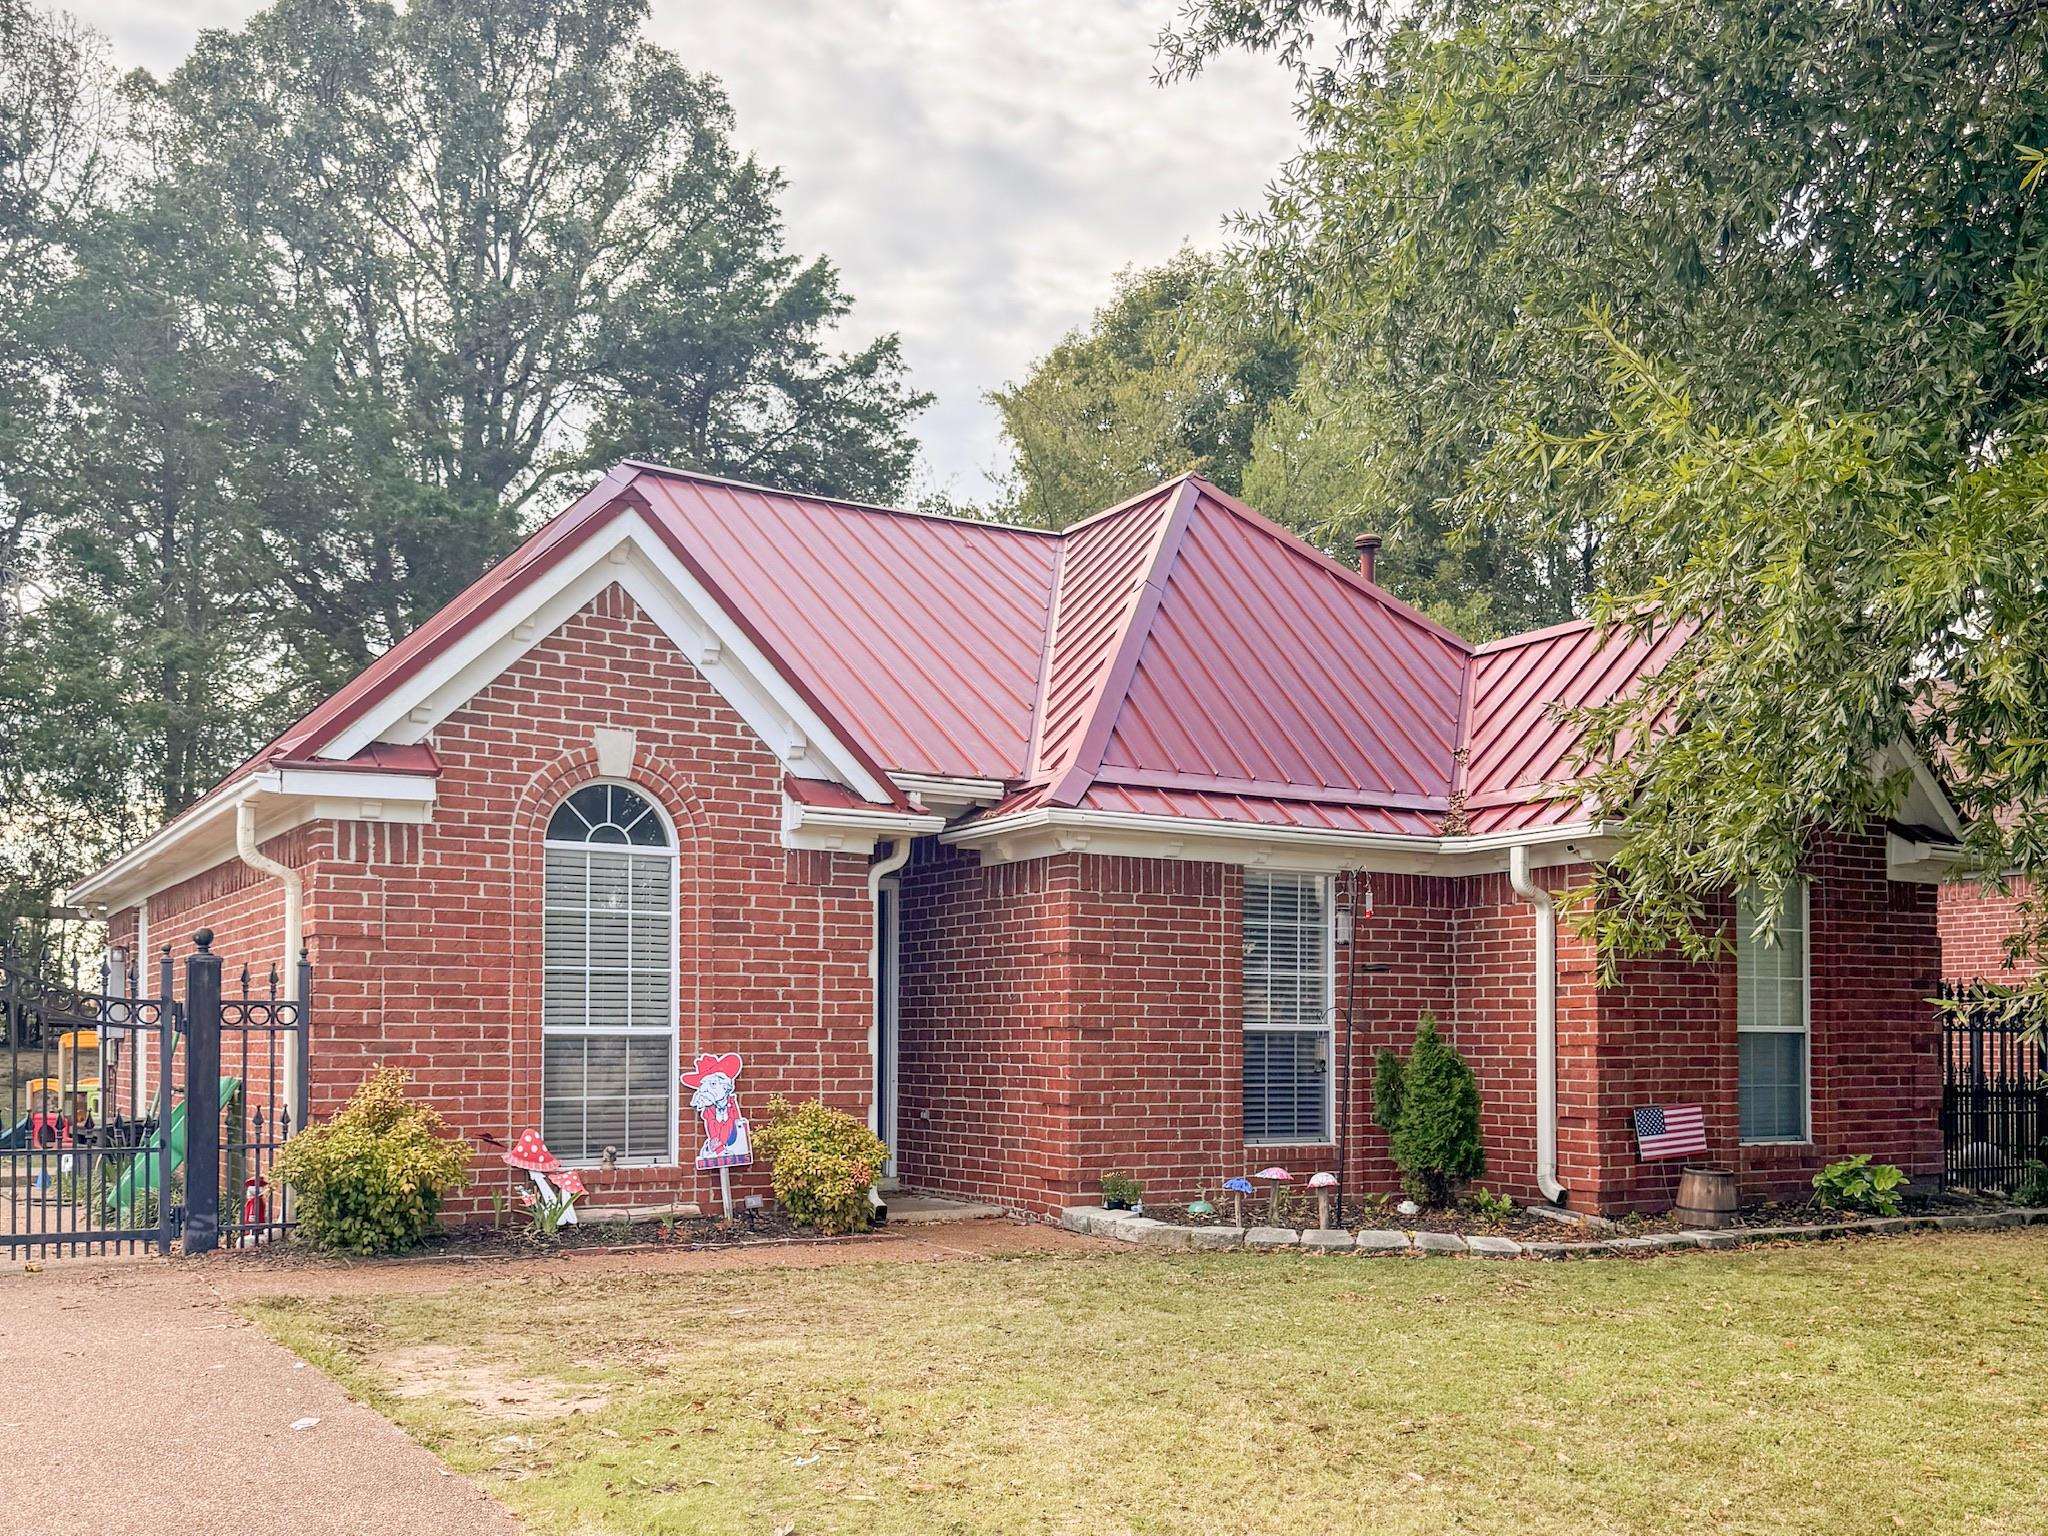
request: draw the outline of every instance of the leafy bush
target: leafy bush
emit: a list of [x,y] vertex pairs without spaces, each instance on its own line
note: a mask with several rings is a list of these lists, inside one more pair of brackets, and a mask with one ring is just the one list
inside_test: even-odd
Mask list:
[[1127,1175],[1116,1173],[1105,1174],[1101,1181],[1101,1196],[1104,1207],[1111,1209],[1132,1209],[1141,1201],[1143,1187],[1141,1182]]
[[2027,1163],[2020,1179],[2013,1192],[2014,1201],[2019,1205],[2037,1207],[2048,1206],[2048,1163],[2037,1159]]
[[292,1190],[301,1237],[318,1246],[362,1254],[391,1252],[418,1243],[432,1227],[445,1199],[466,1185],[472,1151],[434,1110],[406,1096],[407,1073],[385,1066],[371,1073],[341,1112],[291,1138],[278,1155],[272,1178]]
[[1409,1058],[1391,1075],[1382,1067],[1375,1080],[1375,1118],[1385,1111],[1390,1122],[1390,1152],[1410,1196],[1427,1206],[1450,1204],[1462,1184],[1486,1171],[1480,1127],[1480,1100],[1475,1077],[1459,1053],[1440,1038],[1434,1014],[1422,1014]]
[[793,1104],[778,1096],[769,1104],[767,1124],[755,1135],[755,1145],[771,1163],[772,1185],[777,1198],[795,1221],[832,1236],[865,1231],[873,1222],[869,1194],[887,1159],[887,1147],[862,1121],[816,1101]]
[[1859,1154],[1829,1165],[1814,1176],[1815,1200],[1824,1210],[1864,1212],[1882,1216],[1897,1215],[1901,1204],[1900,1192],[1908,1177],[1895,1165],[1873,1164],[1869,1154]]

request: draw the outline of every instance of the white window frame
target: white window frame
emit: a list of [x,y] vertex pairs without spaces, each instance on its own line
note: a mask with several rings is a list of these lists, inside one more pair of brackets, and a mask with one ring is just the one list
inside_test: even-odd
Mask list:
[[[593,849],[620,851],[646,858],[665,857],[669,868],[669,968],[670,1014],[667,1030],[670,1046],[668,1141],[665,1159],[659,1162],[628,1162],[621,1158],[620,1167],[675,1169],[680,1166],[680,1127],[682,1104],[680,1089],[680,843],[677,827],[658,798],[647,786],[626,779],[594,777],[557,796],[548,811],[549,821],[566,800],[595,784],[627,789],[649,804],[667,834],[667,847],[657,849],[634,845],[552,840],[543,835],[540,901],[542,921],[541,963],[543,1000],[547,968],[546,921],[546,855],[549,850],[587,853]],[[541,1098],[545,1104],[545,1042],[550,1035],[568,1038],[620,1037],[655,1038],[660,1030],[598,1026],[549,1026],[542,1017]],[[601,1167],[601,1157],[580,1160],[562,1159],[564,1166],[582,1169]]]
[[[1802,958],[1800,996],[1800,1020],[1797,1026],[1745,1026],[1741,1020],[1739,968],[1741,959],[1738,952],[1737,1059],[1737,1101],[1739,1145],[1811,1145],[1813,1137],[1812,964],[1811,882],[1802,878],[1798,883],[1802,941]],[[1751,1137],[1740,1136],[1740,1035],[1745,1034],[1796,1034],[1801,1038],[1803,1093],[1801,1133],[1795,1136]],[[1737,946],[1753,942],[1741,921],[1741,900],[1737,900]]]
[[[1246,892],[1252,878],[1271,876],[1302,876],[1314,881],[1322,916],[1323,944],[1322,1002],[1320,1031],[1325,1039],[1329,1069],[1325,1076],[1324,1106],[1325,1134],[1320,1138],[1244,1137],[1245,1147],[1327,1147],[1335,1145],[1335,1084],[1338,1077],[1334,1020],[1336,985],[1336,925],[1333,875],[1310,870],[1283,868],[1247,869],[1240,885],[1240,933],[1248,926],[1250,913]],[[1243,994],[1244,959],[1241,942],[1239,964],[1240,990],[1240,1027],[1243,1033],[1303,1033],[1299,1025],[1253,1024]],[[1241,1050],[1239,1081],[1240,1116],[1243,1098],[1243,1056]]]

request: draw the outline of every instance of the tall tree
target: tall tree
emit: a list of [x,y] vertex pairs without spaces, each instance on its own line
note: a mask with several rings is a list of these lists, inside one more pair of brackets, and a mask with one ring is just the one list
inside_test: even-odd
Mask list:
[[267,541],[274,580],[292,595],[288,662],[324,682],[360,664],[460,588],[574,477],[616,453],[675,454],[694,467],[867,496],[899,490],[912,456],[906,422],[926,401],[907,387],[893,337],[841,356],[823,338],[849,307],[828,265],[784,255],[774,175],[731,148],[732,112],[718,84],[642,38],[646,0],[416,0],[402,11],[373,0],[282,0],[235,32],[208,32],[161,91],[161,136],[185,207],[222,211],[227,228],[193,228],[190,239],[225,238],[262,253],[304,371],[303,465],[338,477],[329,494],[307,473],[291,519]]
[[1198,470],[1229,490],[1240,490],[1260,422],[1293,383],[1297,357],[1286,324],[1254,289],[1244,266],[1230,259],[1187,250],[1159,268],[1122,273],[1114,296],[1087,328],[1070,333],[1018,383],[990,393],[1012,452],[1013,470],[1003,515],[1037,526],[1057,527],[1084,517],[1179,472]]
[[1738,883],[1781,891],[1817,828],[1861,822],[1899,786],[1870,787],[1872,754],[1918,728],[1980,814],[1973,837],[1985,868],[2045,872],[2048,606],[2039,558],[2048,271],[2036,182],[2048,119],[2048,11],[2009,0],[1679,0],[1431,0],[1398,9],[1352,0],[1196,0],[1168,47],[1183,69],[1227,46],[1277,50],[1300,65],[1310,142],[1274,211],[1271,234],[1317,273],[1316,342],[1339,387],[1363,392],[1362,447],[1396,500],[1444,504],[1468,523],[1507,516],[1576,542],[1608,616],[1622,622],[1653,598],[1665,618],[1704,625],[1682,662],[1632,707],[1596,720],[1606,804],[1629,807],[1626,841],[1602,885],[1593,919],[1617,949],[1709,942],[1699,920],[1708,894]]

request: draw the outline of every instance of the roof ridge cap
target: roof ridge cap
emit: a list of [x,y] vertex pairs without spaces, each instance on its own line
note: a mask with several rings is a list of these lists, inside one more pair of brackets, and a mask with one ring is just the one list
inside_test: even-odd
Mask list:
[[1049,792],[1052,802],[1072,805],[1093,781],[1100,768],[1116,716],[1120,711],[1163,595],[1166,581],[1179,552],[1200,493],[1194,475],[1184,475],[1144,564],[1135,599],[1124,613],[1114,654],[1106,670],[1072,761]]
[[1063,539],[1118,515],[1133,511],[1143,503],[1161,496],[1181,482],[1200,481],[1201,477],[1191,470],[1162,481],[1060,528],[1055,532]]
[[798,490],[639,459],[621,459],[619,466],[641,473],[842,508],[848,510],[1043,537],[1059,537],[1060,530],[1045,529],[1006,521],[869,502],[817,492]]

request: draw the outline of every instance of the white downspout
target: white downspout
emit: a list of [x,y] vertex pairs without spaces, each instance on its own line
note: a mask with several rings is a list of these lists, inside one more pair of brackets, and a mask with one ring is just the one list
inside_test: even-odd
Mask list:
[[[256,839],[253,801],[245,798],[236,805],[236,844],[239,857],[250,867],[280,879],[284,894],[284,929],[283,996],[298,1002],[298,960],[303,944],[303,878],[300,872],[260,852]],[[302,1102],[298,1037],[296,1031],[285,1035],[285,1073],[286,1103],[293,1106]]]
[[[883,880],[903,868],[911,854],[913,839],[903,837],[886,840],[887,853],[869,866],[868,889],[871,911],[871,930],[868,964],[872,995],[870,1035],[870,1066],[879,1064],[884,1000],[881,988],[881,952],[880,893]],[[871,1105],[870,1128],[878,1135],[882,1134],[880,1094],[878,1090]],[[880,1087],[878,1074],[876,1088]]]
[[1531,879],[1528,845],[1519,844],[1510,848],[1509,877],[1514,893],[1533,908],[1535,924],[1534,994],[1535,998],[1536,1134],[1537,1184],[1545,1199],[1561,1207],[1567,1194],[1558,1177],[1557,1154],[1556,987],[1555,907],[1551,893]]

